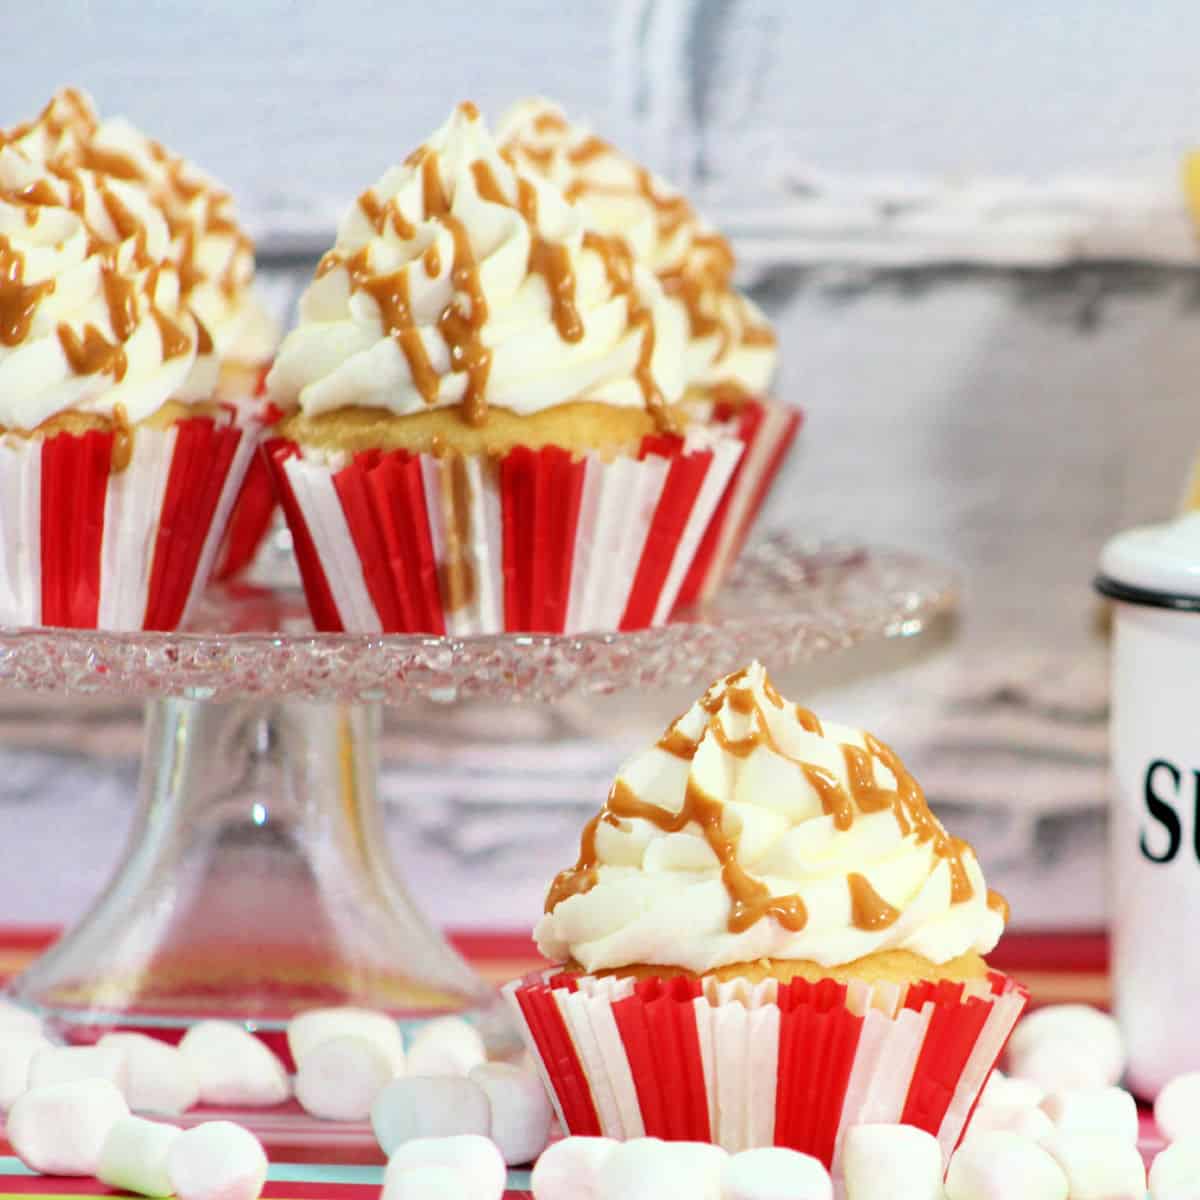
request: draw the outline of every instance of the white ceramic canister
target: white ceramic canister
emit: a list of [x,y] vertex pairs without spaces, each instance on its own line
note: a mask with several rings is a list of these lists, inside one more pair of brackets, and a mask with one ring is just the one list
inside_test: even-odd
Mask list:
[[1169,1079],[1183,1071],[1200,1070],[1200,512],[1164,525],[1133,529],[1112,539],[1103,551],[1096,588],[1115,602],[1112,672],[1111,759],[1112,768],[1111,849],[1111,916],[1114,1007],[1129,1053],[1127,1085],[1142,1097],[1153,1097]]

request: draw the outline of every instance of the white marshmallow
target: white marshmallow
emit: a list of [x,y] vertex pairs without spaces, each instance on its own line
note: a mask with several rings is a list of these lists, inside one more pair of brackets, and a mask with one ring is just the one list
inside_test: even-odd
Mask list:
[[490,1138],[496,1143],[509,1166],[533,1162],[547,1146],[554,1113],[542,1082],[537,1075],[507,1063],[486,1063],[473,1069],[467,1077],[483,1089],[490,1106]]
[[941,1200],[944,1165],[938,1141],[928,1133],[911,1126],[891,1124],[865,1124],[851,1127],[847,1132],[843,1148],[843,1167],[847,1200],[877,1200],[885,1196],[890,1200]]
[[769,1147],[744,1151],[732,1157],[724,1164],[721,1187],[721,1200],[833,1200],[832,1182],[829,1173],[817,1158],[789,1149]]
[[1040,1107],[992,1104],[978,1107],[972,1117],[965,1136],[969,1138],[978,1134],[1005,1132],[1038,1141],[1053,1134],[1055,1127],[1049,1116]]
[[427,1166],[407,1167],[396,1173],[386,1172],[380,1200],[499,1200],[501,1193],[488,1193],[473,1187],[472,1182],[458,1167],[431,1165]]
[[121,1091],[109,1079],[87,1078],[30,1088],[15,1101],[7,1117],[6,1135],[16,1155],[31,1169],[45,1174],[83,1176],[95,1175],[103,1145],[113,1125],[130,1112]]
[[474,1067],[486,1062],[486,1051],[482,1037],[474,1026],[458,1017],[445,1017],[429,1021],[416,1034],[408,1050],[406,1061],[408,1074],[425,1076],[444,1075],[467,1075]]
[[41,1052],[52,1048],[52,1044],[41,1034],[36,1032],[8,1031],[0,1030],[0,1111],[6,1111],[28,1087],[30,1066],[34,1057]]
[[1045,1096],[1044,1090],[1031,1080],[1012,1078],[995,1069],[990,1076],[980,1096],[978,1103],[979,1107],[998,1105],[1009,1107],[1036,1107],[1040,1105]]
[[106,1079],[124,1093],[128,1082],[125,1056],[121,1051],[110,1047],[96,1046],[54,1046],[35,1055],[29,1066],[29,1087],[39,1087],[85,1079]]
[[1169,1146],[1158,1154],[1151,1165],[1149,1177],[1150,1200],[1200,1200],[1200,1145],[1192,1142],[1177,1142]]
[[1200,1134],[1200,1072],[1188,1072],[1171,1079],[1159,1093],[1154,1103],[1154,1117],[1160,1131],[1168,1143]]
[[289,1081],[282,1062],[263,1042],[239,1025],[229,1021],[210,1020],[200,1022],[190,1028],[178,1046],[196,1074],[200,1103],[236,1107],[271,1107],[284,1103],[290,1095]]
[[336,1036],[329,1040],[305,1047],[295,1081],[296,1098],[305,1111],[318,1118],[335,1121],[361,1121],[367,1119],[375,1101],[394,1075],[393,1062],[376,1042],[355,1036]]
[[379,1095],[371,1108],[370,1117],[376,1140],[385,1155],[390,1155],[402,1144],[415,1139],[430,1139],[466,1135],[489,1136],[491,1126],[490,1106],[486,1094],[478,1084],[461,1076],[422,1077],[406,1076],[390,1082]]
[[178,1200],[257,1200],[265,1182],[268,1169],[268,1159],[259,1140],[246,1129],[232,1122],[214,1120],[184,1131],[174,1141],[167,1155],[167,1169],[170,1183]]
[[599,1169],[618,1143],[611,1138],[574,1136],[564,1138],[548,1147],[538,1159],[532,1171],[531,1184],[534,1200],[596,1200]]
[[474,1200],[501,1200],[506,1186],[507,1170],[497,1147],[484,1136],[464,1135],[438,1138],[420,1138],[407,1142],[390,1156],[384,1179],[385,1195],[391,1180],[401,1177],[413,1168],[434,1167],[451,1167],[463,1176],[469,1190],[461,1194]]
[[23,1033],[33,1035],[44,1034],[44,1024],[41,1018],[32,1012],[0,996],[0,1033]]
[[199,1102],[199,1085],[192,1064],[178,1047],[148,1035],[126,1032],[105,1034],[97,1045],[104,1049],[113,1049],[123,1054],[126,1066],[125,1095],[133,1111],[180,1115]]
[[96,1172],[98,1180],[113,1189],[157,1197],[170,1196],[173,1189],[167,1170],[168,1154],[175,1141],[181,1134],[181,1130],[169,1124],[147,1120],[136,1115],[120,1118],[111,1128],[102,1147]]
[[1059,1164],[1067,1176],[1070,1200],[1144,1200],[1147,1174],[1137,1146],[1106,1134],[1057,1132],[1042,1144]]
[[1008,1043],[1009,1074],[1038,1083],[1046,1092],[1115,1085],[1123,1073],[1125,1061],[1124,1046],[1116,1021],[1109,1015],[1089,1005],[1069,1004],[1039,1009],[1019,1022]]
[[1053,1122],[1056,1129],[1064,1133],[1102,1133],[1136,1145],[1139,1134],[1139,1121],[1136,1102],[1131,1094],[1118,1087],[1053,1092],[1042,1102],[1042,1108]]
[[598,1172],[596,1194],[598,1200],[664,1200],[669,1197],[685,1197],[689,1200],[719,1200],[722,1172],[728,1155],[718,1147],[705,1145],[702,1153],[699,1143],[673,1143],[651,1138],[642,1138],[619,1144],[604,1160]]
[[945,1182],[945,1200],[1052,1200],[1068,1200],[1068,1177],[1052,1156],[1034,1141],[1012,1133],[997,1131],[969,1137],[952,1156]]
[[344,1006],[309,1010],[299,1014],[290,1021],[287,1028],[288,1046],[298,1072],[308,1051],[335,1038],[356,1037],[374,1044],[389,1063],[391,1076],[399,1075],[404,1070],[405,1058],[402,1035],[398,1023],[386,1013],[357,1007]]

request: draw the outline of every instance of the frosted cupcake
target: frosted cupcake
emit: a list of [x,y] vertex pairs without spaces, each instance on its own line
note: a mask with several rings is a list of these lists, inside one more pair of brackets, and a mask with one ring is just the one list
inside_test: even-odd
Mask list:
[[733,564],[800,425],[800,410],[767,399],[777,360],[776,336],[760,309],[732,285],[735,257],[729,244],[675,189],[583,126],[570,122],[558,106],[545,99],[530,99],[515,106],[502,122],[498,135],[504,155],[520,169],[548,178],[579,206],[589,227],[624,240],[637,260],[653,271],[685,326],[685,403],[694,415],[729,428],[745,441],[747,450],[679,595],[681,605],[710,597]]
[[[210,176],[121,118],[100,117],[88,97],[73,89],[64,89],[51,102],[52,119],[37,122],[24,142],[29,150],[44,161],[86,168],[142,190],[165,218],[169,234],[168,258],[177,266],[181,303],[192,311],[210,342],[218,365],[215,399],[233,407],[243,421],[262,421],[262,386],[278,337],[277,327],[256,293],[254,245],[241,226],[232,195]],[[275,499],[266,464],[256,456],[251,461],[219,554],[215,573],[225,578],[249,563],[269,525]]]
[[95,118],[82,95],[61,92],[35,120],[0,134],[0,486],[7,497],[0,541],[0,622],[122,629],[172,629],[183,619],[189,602],[202,587],[253,444],[215,397],[218,363],[207,329],[193,314],[165,215],[136,181],[132,161],[91,144]]
[[782,698],[758,663],[715,684],[654,746],[623,767],[602,810],[585,829],[578,862],[555,879],[535,934],[541,951],[563,966],[505,989],[569,1132],[711,1141],[732,1150],[775,1143],[812,1153],[836,1168],[845,1129],[863,1122],[904,1122],[937,1135],[947,1156],[961,1138],[973,1106],[1025,1003],[1025,992],[984,961],[1003,931],[1007,906],[987,885],[971,847],[946,833],[894,751],[867,733],[827,723]]
[[588,230],[580,214],[553,185],[505,162],[473,104],[462,104],[434,136],[353,203],[301,304],[299,326],[286,337],[268,379],[268,399],[284,413],[271,454],[314,618],[320,629],[451,634],[637,628],[666,620],[742,449],[737,437],[694,421],[684,404],[684,328],[654,274],[635,260],[623,242]]

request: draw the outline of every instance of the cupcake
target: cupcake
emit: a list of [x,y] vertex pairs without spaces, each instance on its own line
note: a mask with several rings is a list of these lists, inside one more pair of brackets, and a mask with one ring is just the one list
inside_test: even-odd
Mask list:
[[[44,121],[41,155],[47,160],[81,164],[143,190],[165,219],[170,236],[168,256],[178,267],[182,303],[191,310],[211,341],[218,368],[214,399],[234,409],[241,421],[260,423],[263,416],[262,387],[278,337],[278,329],[254,289],[255,263],[253,243],[240,226],[232,195],[204,172],[121,118],[99,118],[88,98],[73,90],[64,90],[50,106],[66,115],[49,130]],[[219,550],[216,574],[226,578],[248,564],[268,528],[275,501],[267,465],[254,455]]]
[[559,107],[545,99],[530,99],[513,107],[497,133],[505,156],[519,168],[548,178],[579,206],[591,227],[624,240],[636,259],[652,269],[685,324],[685,404],[694,415],[735,432],[747,448],[679,594],[680,605],[710,598],[737,557],[800,425],[800,411],[767,399],[777,360],[776,338],[762,311],[731,284],[736,259],[728,242],[697,213],[682,194],[581,125],[570,122]]
[[946,833],[896,754],[871,734],[826,722],[782,698],[758,663],[718,681],[646,751],[623,766],[600,813],[586,826],[578,861],[554,880],[536,934],[539,948],[560,966],[505,988],[564,1126],[570,1133],[709,1141],[733,1150],[776,1144],[811,1153],[836,1170],[845,1129],[864,1122],[906,1122],[935,1134],[948,1158],[964,1132],[974,1104],[1027,999],[1024,991],[984,961],[1003,931],[1007,905],[987,886],[972,848]]
[[666,620],[742,451],[738,437],[694,419],[684,403],[684,326],[653,273],[636,261],[623,241],[596,233],[551,182],[513,168],[501,155],[473,104],[460,104],[440,131],[354,201],[301,302],[299,326],[286,336],[267,381],[268,400],[285,414],[268,449],[318,629],[443,634],[574,631],[643,628]]
[[142,182],[139,162],[120,150],[95,142],[97,118],[83,95],[69,90],[59,93],[35,120],[0,133],[0,483],[8,498],[0,542],[0,623],[118,629],[171,629],[178,625],[207,577],[221,530],[254,445],[216,397],[218,362],[209,332],[189,301],[188,263],[175,254],[168,217]]

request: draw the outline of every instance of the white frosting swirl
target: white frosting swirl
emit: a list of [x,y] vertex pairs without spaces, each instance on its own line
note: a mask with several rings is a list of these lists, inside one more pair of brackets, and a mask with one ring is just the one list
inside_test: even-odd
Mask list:
[[74,88],[59,91],[38,119],[8,135],[25,154],[36,161],[85,168],[144,190],[164,216],[170,233],[169,256],[179,266],[186,303],[203,322],[221,359],[252,365],[269,359],[278,340],[278,330],[253,289],[255,265],[253,244],[240,227],[232,195],[207,173],[170,151],[122,117],[100,118],[88,96]]
[[504,154],[521,170],[548,178],[579,206],[589,227],[624,238],[637,258],[657,274],[687,323],[686,371],[688,387],[709,388],[723,386],[751,393],[764,393],[775,371],[777,352],[773,335],[762,311],[731,285],[734,258],[728,243],[667,183],[616,150],[585,127],[568,121],[562,109],[549,100],[534,98],[515,104],[502,121],[497,134]]
[[299,325],[285,338],[267,383],[270,400],[315,415],[353,405],[385,409],[399,416],[461,405],[468,420],[480,422],[489,404],[526,415],[577,399],[636,408],[674,403],[682,396],[682,328],[651,272],[629,260],[623,246],[588,240],[579,214],[550,183],[517,173],[504,161],[473,105],[460,105],[441,129],[403,164],[390,170],[352,206],[340,225],[336,243],[301,301]]
[[670,728],[659,744],[623,766],[603,814],[589,829],[578,866],[558,877],[535,935],[542,953],[557,961],[573,960],[589,971],[640,964],[677,966],[696,972],[759,959],[808,960],[830,968],[887,949],[909,950],[934,963],[992,950],[1003,929],[1002,901],[990,895],[972,849],[946,834],[896,757],[867,734],[840,725],[822,724],[778,696],[759,663],[719,682]]
[[197,363],[198,326],[181,300],[178,274],[168,258],[169,233],[163,216],[140,188],[91,170],[46,163],[24,152],[47,134],[35,124],[0,136],[0,428],[31,430],[66,409],[140,422],[170,400],[199,400],[210,394],[215,381],[216,360]]

